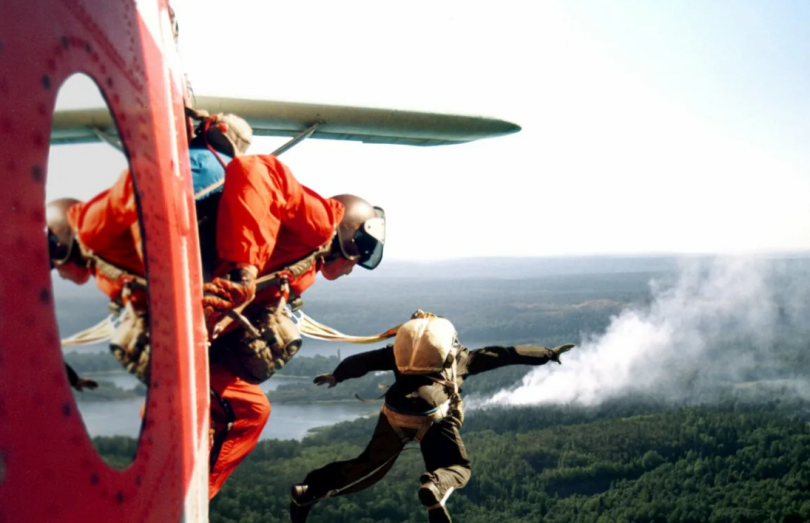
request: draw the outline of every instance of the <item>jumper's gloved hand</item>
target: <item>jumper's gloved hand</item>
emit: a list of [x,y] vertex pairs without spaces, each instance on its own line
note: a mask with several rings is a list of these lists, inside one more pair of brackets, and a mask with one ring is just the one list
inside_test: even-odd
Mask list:
[[576,345],[569,343],[554,348],[549,350],[552,354],[550,358],[553,361],[557,362],[558,364],[562,364],[560,359],[560,355],[571,350]]
[[231,271],[225,278],[216,278],[203,286],[203,298],[202,303],[209,336],[213,334],[216,326],[228,312],[248,303],[255,297],[257,269],[251,265]]
[[97,388],[98,384],[95,380],[83,378],[79,377],[73,368],[66,364],[66,370],[71,387],[78,391],[82,392],[84,388],[92,390]]
[[86,388],[92,390],[96,389],[99,383],[94,380],[85,378],[79,378],[77,382],[72,386],[77,390],[81,392]]
[[337,384],[335,377],[331,374],[324,374],[318,376],[314,378],[313,383],[320,386],[321,385],[328,384],[329,389],[333,387]]

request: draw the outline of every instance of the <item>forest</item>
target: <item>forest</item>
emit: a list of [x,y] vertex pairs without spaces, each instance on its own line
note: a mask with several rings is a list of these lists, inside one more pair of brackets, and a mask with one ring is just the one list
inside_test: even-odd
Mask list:
[[[810,403],[776,399],[737,397],[712,406],[690,406],[624,398],[594,408],[556,407],[493,409],[471,412],[462,433],[472,464],[472,478],[466,488],[451,495],[448,506],[456,521],[468,523],[511,522],[671,522],[686,523],[801,522],[810,520]],[[373,429],[374,419],[361,419],[324,430],[302,441],[262,440],[210,505],[211,523],[286,522],[290,485],[301,481],[308,471],[336,460],[354,457],[362,451]],[[405,450],[387,477],[365,492],[327,500],[314,507],[309,520],[313,523],[425,522],[426,516],[416,496],[423,465],[418,450]],[[136,442],[128,438],[95,438],[98,449],[109,462],[127,464]]]

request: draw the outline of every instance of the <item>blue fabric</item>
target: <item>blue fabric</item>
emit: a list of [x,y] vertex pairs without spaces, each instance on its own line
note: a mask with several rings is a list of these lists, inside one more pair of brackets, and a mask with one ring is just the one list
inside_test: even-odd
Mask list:
[[[206,148],[191,148],[189,151],[194,195],[195,194],[219,181],[223,179],[225,175],[225,170],[213,152]],[[224,187],[220,187],[201,198],[198,201],[202,200],[214,194],[221,193]],[[226,165],[231,161],[231,157],[222,153],[218,153]]]

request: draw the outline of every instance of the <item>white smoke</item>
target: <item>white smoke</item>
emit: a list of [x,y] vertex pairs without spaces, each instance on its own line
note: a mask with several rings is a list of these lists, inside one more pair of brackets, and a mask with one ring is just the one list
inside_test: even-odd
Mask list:
[[[647,305],[626,309],[613,319],[603,335],[587,336],[582,344],[563,356],[563,366],[551,363],[535,369],[524,378],[522,384],[513,390],[502,390],[482,404],[529,405],[555,403],[575,403],[589,405],[629,392],[658,393],[676,381],[682,389],[690,386],[684,376],[701,372],[704,363],[712,362],[716,373],[719,366],[722,379],[735,381],[737,372],[754,367],[772,344],[779,309],[767,279],[768,265],[752,258],[719,259],[707,264],[692,263],[681,268],[676,282],[669,286],[653,281],[651,285],[652,301]],[[757,349],[735,351],[737,345]],[[713,353],[718,346],[725,349],[722,355]]]

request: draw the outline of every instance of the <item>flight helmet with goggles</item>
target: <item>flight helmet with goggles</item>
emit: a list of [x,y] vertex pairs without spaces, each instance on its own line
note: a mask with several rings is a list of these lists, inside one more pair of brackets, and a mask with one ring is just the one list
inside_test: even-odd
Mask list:
[[76,256],[75,247],[75,234],[67,219],[67,212],[69,208],[81,201],[71,198],[61,198],[48,203],[46,207],[46,222],[49,246],[49,252],[52,268],[58,266],[62,265],[70,260],[72,256]]
[[336,241],[339,245],[340,253],[346,259],[357,262],[361,267],[371,270],[377,267],[382,259],[385,240],[385,213],[382,208],[373,206],[363,199],[353,195],[343,194],[331,197],[344,206],[344,215],[337,229]]

